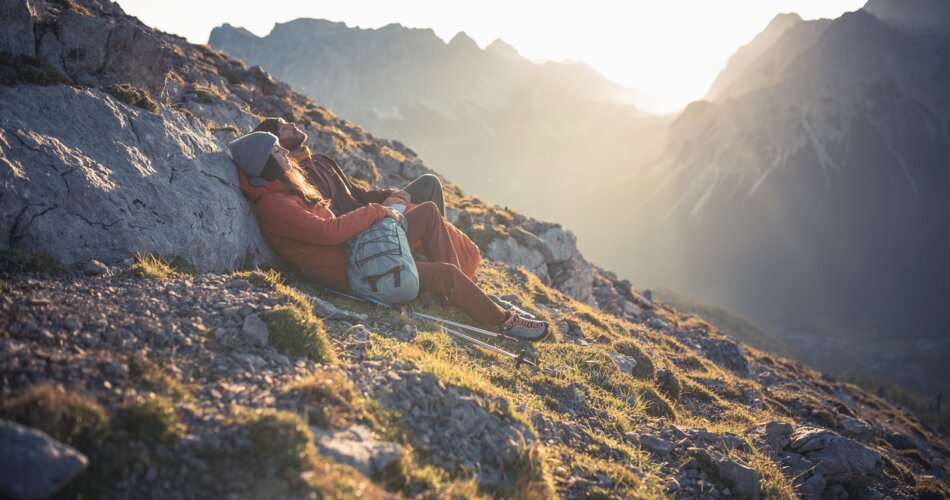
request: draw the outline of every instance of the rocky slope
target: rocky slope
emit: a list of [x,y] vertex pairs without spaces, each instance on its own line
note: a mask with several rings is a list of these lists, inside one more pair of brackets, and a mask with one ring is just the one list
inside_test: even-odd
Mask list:
[[[18,457],[32,469],[56,474],[10,476],[8,467],[0,469],[0,496],[44,496],[65,487],[63,494],[102,497],[512,496],[727,497],[946,495],[948,448],[945,438],[912,415],[862,390],[731,340],[700,319],[655,303],[612,274],[586,263],[569,232],[471,197],[449,183],[450,218],[475,239],[490,259],[480,270],[480,285],[556,324],[555,339],[535,346],[500,344],[539,360],[541,371],[513,367],[511,361],[452,341],[436,326],[327,295],[287,272],[235,271],[274,263],[239,192],[224,149],[227,140],[255,125],[259,115],[281,115],[306,125],[316,148],[336,156],[348,171],[370,182],[396,186],[428,170],[407,146],[376,137],[320,107],[263,71],[142,25],[112,4],[93,0],[54,2],[2,0],[0,10],[10,32],[34,36],[33,52],[22,37],[4,37],[0,70],[3,241],[0,271],[0,437],[7,446],[33,446]],[[415,304],[435,314],[465,320],[431,297]],[[171,265],[143,253],[177,257]]]

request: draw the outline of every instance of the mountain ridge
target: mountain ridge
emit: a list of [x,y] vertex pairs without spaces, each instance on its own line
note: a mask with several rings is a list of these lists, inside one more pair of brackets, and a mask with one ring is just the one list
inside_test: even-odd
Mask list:
[[[691,104],[671,126],[669,147],[651,171],[659,180],[636,192],[649,201],[640,208],[641,217],[664,216],[669,228],[682,227],[680,234],[665,236],[688,248],[703,244],[704,252],[681,258],[695,279],[678,278],[668,285],[735,308],[783,335],[793,335],[795,345],[815,346],[799,356],[827,369],[845,357],[853,368],[885,371],[921,391],[941,391],[943,375],[923,376],[919,365],[940,371],[909,342],[893,365],[861,349],[861,356],[848,355],[848,349],[826,345],[824,338],[844,336],[854,343],[852,351],[886,337],[935,339],[943,352],[935,324],[939,298],[948,292],[941,284],[950,271],[938,253],[949,244],[939,228],[947,222],[942,199],[950,181],[942,165],[950,153],[945,75],[939,69],[948,63],[938,36],[899,29],[862,9],[830,21],[803,21],[790,28],[741,75],[736,77],[730,98]],[[629,177],[643,184],[642,169]],[[777,71],[768,76],[763,67]]]

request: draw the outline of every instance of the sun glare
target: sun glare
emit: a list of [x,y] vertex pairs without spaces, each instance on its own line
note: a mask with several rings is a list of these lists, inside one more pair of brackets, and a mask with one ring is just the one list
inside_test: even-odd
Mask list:
[[353,27],[376,28],[396,22],[408,27],[430,29],[447,42],[462,30],[483,47],[500,38],[515,47],[522,56],[534,61],[576,61],[586,63],[612,81],[640,91],[646,96],[640,107],[652,112],[675,112],[692,101],[702,98],[731,55],[760,32],[777,13],[796,12],[806,19],[832,17],[862,7],[864,0],[783,0],[767,2],[752,0],[727,0],[719,2],[674,0],[665,2],[592,0],[587,2],[516,2],[493,0],[465,3],[456,2],[367,0],[346,2],[321,2],[274,0],[265,3],[249,2],[170,0],[156,3],[149,0],[119,0],[121,7],[157,28],[184,36],[194,43],[205,43],[213,27],[226,23],[245,28],[260,36],[266,35],[275,24],[303,17],[330,19]]

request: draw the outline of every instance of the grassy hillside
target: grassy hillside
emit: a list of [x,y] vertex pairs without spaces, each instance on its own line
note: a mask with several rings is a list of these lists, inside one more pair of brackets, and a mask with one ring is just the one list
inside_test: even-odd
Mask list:
[[[731,343],[700,318],[661,308],[653,327],[626,322],[564,296],[522,269],[488,262],[480,270],[480,285],[490,292],[512,296],[524,308],[557,326],[553,340],[539,344],[492,342],[515,353],[523,349],[542,366],[538,371],[452,338],[434,324],[415,321],[401,312],[339,298],[281,271],[241,271],[230,275],[190,274],[186,266],[144,256],[124,270],[118,266],[102,277],[87,279],[53,266],[34,271],[44,259],[7,258],[2,286],[5,298],[0,313],[3,343],[30,349],[3,352],[2,416],[44,429],[91,455],[97,468],[72,487],[80,491],[147,491],[151,484],[148,463],[158,468],[158,478],[182,491],[216,495],[231,491],[227,485],[207,485],[174,464],[181,460],[223,460],[234,468],[222,477],[241,476],[241,488],[267,488],[268,477],[278,477],[279,491],[341,495],[398,493],[410,496],[591,497],[661,498],[737,491],[739,479],[723,475],[721,463],[729,462],[748,470],[763,498],[793,498],[799,487],[760,440],[760,426],[771,421],[836,429],[851,417],[869,422],[878,437],[864,443],[885,458],[882,475],[867,477],[873,488],[903,497],[944,487],[925,475],[943,476],[949,451],[944,440],[915,417],[854,386],[830,381],[813,370],[752,348],[730,351]],[[355,424],[367,425],[378,439],[400,446],[399,458],[370,475],[315,451],[316,436]],[[251,346],[231,332],[220,295],[261,317],[270,330],[269,347]],[[95,340],[71,333],[70,321],[94,326],[103,306],[145,331],[119,326]],[[33,359],[67,359],[75,367],[96,366],[101,355],[118,367],[95,375],[81,368],[78,376],[34,364]],[[510,437],[511,448],[487,459],[475,452],[488,437],[484,425]],[[427,313],[468,321],[433,297],[423,297],[412,306]],[[366,319],[329,319],[316,297]],[[134,299],[154,304],[155,324],[136,320]],[[79,421],[71,427],[51,427],[54,419],[72,419],[79,406],[100,416]],[[436,411],[454,398],[473,405],[471,416],[451,409],[447,420]],[[170,342],[154,337],[175,314],[182,317]],[[287,359],[249,369],[254,360]],[[212,364],[233,360],[226,370],[203,365]],[[130,446],[140,458],[124,463]],[[903,443],[919,441],[922,449],[906,449]],[[45,328],[56,341],[32,333]],[[245,446],[230,436],[252,436]],[[119,487],[123,470],[134,478]],[[205,451],[197,459],[188,454],[196,447]],[[224,439],[219,449],[202,448]]]

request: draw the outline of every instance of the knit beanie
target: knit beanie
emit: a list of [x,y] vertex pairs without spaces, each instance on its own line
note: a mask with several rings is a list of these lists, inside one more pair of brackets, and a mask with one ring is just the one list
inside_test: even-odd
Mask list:
[[254,130],[256,132],[260,131],[267,132],[279,137],[279,125],[284,121],[280,118],[270,117],[262,121]]
[[253,132],[236,139],[229,143],[231,155],[236,164],[251,178],[259,177],[265,166],[274,146],[278,142],[278,138],[274,135],[266,132]]

